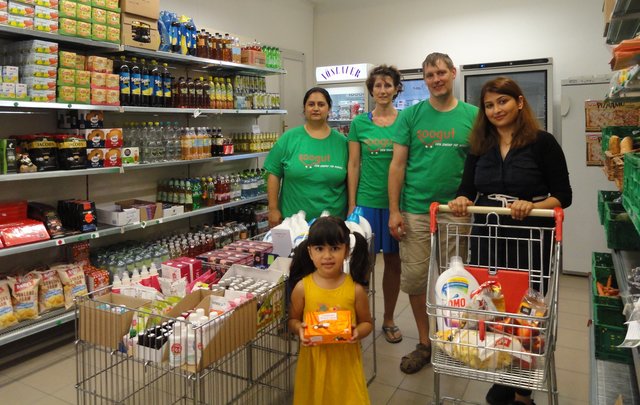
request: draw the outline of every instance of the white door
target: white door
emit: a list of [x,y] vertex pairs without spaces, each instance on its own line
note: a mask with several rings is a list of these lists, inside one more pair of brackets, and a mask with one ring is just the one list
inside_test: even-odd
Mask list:
[[280,84],[281,104],[283,109],[286,109],[288,113],[282,117],[282,124],[281,131],[283,132],[294,127],[304,125],[303,104],[303,98],[306,91],[308,91],[306,77],[306,58],[304,53],[296,51],[286,50],[282,50],[282,54],[283,68],[287,71],[286,75],[280,77]]

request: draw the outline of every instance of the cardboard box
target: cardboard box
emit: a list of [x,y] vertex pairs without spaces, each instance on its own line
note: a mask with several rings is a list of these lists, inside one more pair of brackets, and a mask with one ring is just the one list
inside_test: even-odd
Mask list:
[[224,275],[220,281],[236,276],[249,277],[255,280],[265,280],[276,284],[276,286],[268,291],[264,296],[258,298],[258,305],[256,326],[259,331],[273,322],[277,321],[283,317],[285,306],[285,294],[284,273],[274,270],[262,270],[247,266],[237,265],[232,265]]
[[166,217],[164,218],[180,215],[184,213],[184,206],[182,205],[172,205],[167,207],[167,206],[163,207],[163,217]]
[[127,308],[132,309],[137,309],[149,303],[151,301],[110,293],[103,296],[97,297],[93,300],[82,300],[79,304],[79,339],[101,346],[117,350],[124,335],[128,333],[134,315],[134,311],[127,311],[123,313],[117,313],[104,309],[105,302],[111,306],[118,306],[123,305]]
[[161,269],[162,277],[170,279],[173,281],[179,280],[181,278],[186,278],[188,283],[199,277],[202,273],[202,261],[196,259],[185,257],[180,257],[161,264]]
[[[195,372],[200,371],[227,354],[248,343],[256,337],[257,333],[257,329],[255,321],[255,314],[257,309],[255,298],[240,305],[233,310],[222,315],[206,324],[209,331],[210,336],[213,336],[206,346],[203,348],[201,358],[196,366],[183,365],[182,368],[189,372]],[[197,290],[186,296],[175,308],[183,309],[178,314],[185,311],[183,308],[188,307],[188,305],[181,306],[182,303],[191,304],[194,300],[200,296],[206,296],[196,306],[188,309],[201,308],[208,314],[210,305],[211,296],[216,294],[211,291],[205,290]]]
[[636,126],[640,125],[640,103],[634,102],[609,102],[593,100],[587,100],[585,103],[585,130],[589,132],[600,132],[602,128],[610,126]]
[[58,33],[58,20],[52,20],[44,19],[36,17],[34,20],[34,30],[43,32]]
[[133,14],[139,16],[145,17],[156,20],[159,18],[160,8],[160,0],[120,0],[120,7],[123,13]]
[[162,207],[162,203],[157,203],[134,199],[119,201],[114,203],[122,208],[120,209],[130,208],[135,205],[136,206],[142,206],[138,207],[140,214],[140,221],[145,221],[153,219],[157,219],[162,218],[163,211]]
[[305,314],[304,319],[307,326],[304,332],[304,337],[317,344],[329,344],[346,343],[352,336],[352,328],[351,311],[345,310],[338,310],[340,311],[309,312]]
[[[122,149],[122,161],[123,165],[139,164],[139,147],[126,147]],[[184,212],[184,206],[173,206],[170,208],[182,207],[182,212]],[[167,209],[163,207],[163,215],[166,215]]]
[[118,226],[122,226],[140,222],[140,217],[139,210],[135,208],[127,208],[119,210],[115,204],[102,204],[96,206],[97,216],[98,222],[100,223]]
[[121,41],[122,45],[132,46],[152,50],[158,50],[160,43],[160,39],[157,27],[157,20],[128,14],[122,14]]

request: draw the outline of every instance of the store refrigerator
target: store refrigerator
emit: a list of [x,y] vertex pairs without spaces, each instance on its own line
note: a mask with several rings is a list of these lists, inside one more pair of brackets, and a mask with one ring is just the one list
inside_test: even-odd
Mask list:
[[422,68],[418,68],[414,69],[410,69],[400,70],[401,75],[402,91],[399,93],[394,101],[394,107],[399,111],[418,103],[429,98],[429,92],[424,80]]
[[324,88],[328,91],[332,99],[332,106],[328,120],[331,127],[337,129],[340,133],[348,134],[351,122],[356,115],[371,111],[374,107],[374,102],[366,87],[366,80],[373,64],[361,64],[325,66],[316,68],[316,80],[317,86]]
[[562,125],[561,142],[568,166],[573,195],[572,204],[566,211],[564,226],[563,245],[563,268],[566,273],[587,275],[591,270],[591,251],[604,252],[608,251],[604,230],[599,222],[597,211],[597,190],[615,190],[615,184],[606,178],[602,166],[587,166],[589,142],[598,139],[600,133],[587,133],[585,119],[585,100],[603,100],[608,89],[610,76],[604,75],[595,77],[572,78],[561,81],[561,119]]
[[494,62],[467,64],[461,66],[459,70],[461,95],[460,99],[473,105],[480,106],[480,95],[483,85],[488,81],[501,76],[509,77],[518,83],[543,128],[554,134],[553,122],[553,65],[552,58],[538,58],[536,59],[519,60],[500,62]]

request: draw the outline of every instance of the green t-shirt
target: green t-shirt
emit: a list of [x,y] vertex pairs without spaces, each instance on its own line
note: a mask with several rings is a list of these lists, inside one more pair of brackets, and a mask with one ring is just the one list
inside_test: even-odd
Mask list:
[[456,191],[460,183],[467,153],[469,148],[468,137],[478,111],[477,107],[460,101],[452,111],[440,112],[434,109],[427,99],[402,111],[398,119],[397,130],[393,137],[393,142],[409,147],[404,183],[401,196],[400,210],[420,215],[429,212],[429,205],[433,202],[445,203],[455,198]]
[[266,158],[264,166],[268,172],[280,178],[282,182],[280,193],[280,209],[283,217],[288,217],[301,210],[305,211],[307,220],[318,217],[325,208],[332,215],[344,218],[346,214],[347,202],[346,181],[348,157],[347,142],[345,136],[332,129],[328,137],[321,140],[312,138],[302,126],[287,131],[280,137]]
[[352,121],[348,138],[349,142],[360,142],[361,167],[356,200],[357,205],[374,208],[388,208],[388,193],[387,189],[389,168],[393,152],[393,145],[392,136],[396,131],[399,120],[397,117],[392,125],[386,127],[376,126],[367,113],[359,115]]

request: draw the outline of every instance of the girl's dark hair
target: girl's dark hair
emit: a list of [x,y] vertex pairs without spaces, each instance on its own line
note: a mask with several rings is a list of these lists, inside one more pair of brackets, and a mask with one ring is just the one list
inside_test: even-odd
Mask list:
[[[292,288],[304,277],[314,272],[315,268],[308,251],[308,247],[313,246],[324,245],[337,246],[345,244],[349,250],[350,238],[350,231],[343,220],[336,217],[328,216],[319,218],[310,226],[308,238],[295,248],[293,258],[290,269],[290,288]],[[350,274],[354,281],[366,287],[369,281],[369,259],[368,245],[366,239],[360,233],[354,233],[356,243],[349,260],[349,264]]]
[[391,78],[394,86],[397,90],[397,92],[393,98],[395,100],[400,92],[402,92],[403,88],[401,81],[401,74],[395,66],[389,66],[384,64],[379,66],[374,67],[370,72],[368,77],[366,81],[366,86],[371,96],[373,96],[373,88],[377,77],[382,77],[387,76]]
[[313,87],[306,92],[303,99],[303,107],[306,106],[306,103],[312,93],[321,93],[324,97],[328,106],[330,110],[332,106],[332,100],[330,95],[326,89],[319,87]]
[[481,91],[479,112],[477,116],[469,138],[471,153],[478,156],[482,155],[495,146],[499,144],[499,135],[494,125],[488,120],[484,106],[484,98],[488,92],[511,96],[517,101],[522,97],[524,107],[520,110],[516,119],[511,146],[513,148],[520,148],[534,141],[540,128],[539,123],[534,114],[527,100],[518,84],[512,79],[505,77],[499,77],[485,83]]

